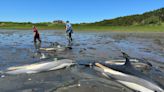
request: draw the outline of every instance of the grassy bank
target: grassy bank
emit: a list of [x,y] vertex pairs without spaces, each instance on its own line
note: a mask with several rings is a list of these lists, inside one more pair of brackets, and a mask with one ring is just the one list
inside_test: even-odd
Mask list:
[[133,31],[136,32],[164,32],[164,26],[74,26],[74,29],[77,30],[81,30],[86,31],[84,30],[89,31],[118,31],[125,32],[123,31],[128,32],[126,31],[130,32],[128,31],[133,32]]
[[[139,26],[96,26],[80,25],[73,25],[73,29],[76,31],[114,31],[129,32],[164,32],[164,25],[155,25]],[[31,30],[33,25],[15,25],[13,26],[0,26],[0,29],[10,29],[25,30]],[[39,25],[36,27],[40,30],[65,30],[64,27],[65,29],[64,25],[47,26],[40,25]]]
[[[31,30],[33,27],[33,25],[29,24],[31,25],[10,25],[4,26],[0,26],[0,29],[11,29],[24,30]],[[60,25],[50,26],[44,25],[46,26],[42,25],[36,25],[36,27],[40,30],[64,30],[64,25]]]

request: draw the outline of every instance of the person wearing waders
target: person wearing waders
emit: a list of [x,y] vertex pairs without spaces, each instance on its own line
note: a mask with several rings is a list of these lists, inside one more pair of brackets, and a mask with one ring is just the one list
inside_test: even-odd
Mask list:
[[36,27],[34,26],[33,26],[34,38],[34,43],[38,42],[37,41],[37,40],[41,43],[40,35]]
[[69,22],[70,21],[66,21],[66,27],[65,25],[66,33],[66,34],[68,38],[67,38],[69,42],[69,46],[70,45],[73,39],[72,40],[72,35],[73,31],[72,26]]

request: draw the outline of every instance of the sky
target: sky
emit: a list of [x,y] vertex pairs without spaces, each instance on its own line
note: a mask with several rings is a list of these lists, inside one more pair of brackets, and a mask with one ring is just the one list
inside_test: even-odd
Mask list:
[[92,22],[100,21],[106,19],[110,19],[122,16],[137,14],[141,14],[145,12],[157,9],[162,8],[164,7],[164,0],[0,0],[0,21],[4,21],[23,22],[32,22],[36,23],[37,22],[51,22],[55,20],[64,20],[64,21],[68,20],[73,23]]

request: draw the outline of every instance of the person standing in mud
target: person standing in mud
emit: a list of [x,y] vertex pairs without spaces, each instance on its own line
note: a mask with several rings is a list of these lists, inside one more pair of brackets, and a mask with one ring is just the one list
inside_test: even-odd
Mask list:
[[34,42],[35,44],[37,39],[41,44],[41,42],[40,35],[36,27],[34,26],[33,26],[34,38]]
[[65,25],[66,33],[67,36],[68,38],[70,44],[72,40],[72,35],[73,31],[72,26],[69,22],[70,21],[66,21],[66,27]]

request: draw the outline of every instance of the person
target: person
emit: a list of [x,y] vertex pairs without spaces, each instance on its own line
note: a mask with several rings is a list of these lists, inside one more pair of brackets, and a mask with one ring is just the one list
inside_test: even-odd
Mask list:
[[34,26],[33,26],[34,38],[34,42],[35,44],[37,39],[41,44],[41,42],[40,35],[36,27]]
[[69,22],[70,21],[66,21],[66,26],[65,26],[67,37],[68,35],[69,44],[72,40],[72,35],[73,31],[72,26]]

